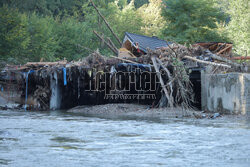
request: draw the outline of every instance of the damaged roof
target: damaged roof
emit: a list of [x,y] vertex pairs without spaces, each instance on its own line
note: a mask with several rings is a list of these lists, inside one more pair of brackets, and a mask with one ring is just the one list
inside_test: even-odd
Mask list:
[[[135,34],[126,32],[125,35],[125,37],[123,42],[126,42],[124,41],[129,40],[132,44],[134,47],[136,42],[138,42],[139,46],[139,49],[146,53],[147,53],[147,48],[152,49],[150,50],[155,50],[157,48],[163,47],[167,47],[167,42],[156,37],[150,37],[142,35]],[[168,44],[171,44],[171,42],[168,42]]]

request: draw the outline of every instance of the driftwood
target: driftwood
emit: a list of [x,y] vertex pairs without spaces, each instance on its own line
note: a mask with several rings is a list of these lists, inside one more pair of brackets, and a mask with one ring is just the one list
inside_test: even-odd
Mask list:
[[118,56],[119,55],[119,51],[114,44],[111,39],[107,37],[107,39],[109,43],[117,53],[116,55]]
[[56,62],[28,62],[24,65],[29,67],[32,66],[49,66],[62,65],[66,65],[67,63],[67,61],[60,61]]
[[170,72],[164,65],[162,61],[158,58],[156,58],[157,61],[167,74],[168,80],[169,80],[168,84],[165,85],[168,86],[169,86],[170,92],[170,96],[172,103],[174,102],[173,97],[173,85],[172,84],[175,79],[172,77]]
[[109,42],[105,41],[104,38],[95,31],[93,31],[96,36],[102,41],[104,41],[104,42],[111,50],[111,51],[117,55],[118,55],[118,50],[112,46]]
[[216,60],[222,61],[227,63],[228,64],[238,67],[236,66],[240,66],[241,65],[232,61],[227,58],[222,57],[212,53],[213,52],[208,51],[208,55],[212,58]]
[[112,56],[110,57],[114,58],[124,61],[135,64],[140,64],[138,63],[137,62],[125,59],[118,57]]
[[109,24],[104,17],[100,12],[92,0],[88,0],[90,1],[97,12],[104,21],[108,28],[114,36],[119,43],[121,47],[122,43],[118,37],[114,32]]
[[167,99],[168,99],[168,103],[171,108],[173,108],[173,103],[172,99],[169,94],[167,89],[166,88],[166,87],[160,73],[158,66],[156,62],[156,58],[153,56],[152,55],[151,59],[153,63],[155,69],[157,73],[157,76],[159,80],[163,90],[165,94]]
[[206,61],[200,60],[190,56],[184,56],[184,58],[189,59],[193,61],[195,61],[200,63],[207,64],[215,66],[219,66],[229,68],[231,68],[231,66],[229,65],[217,63]]

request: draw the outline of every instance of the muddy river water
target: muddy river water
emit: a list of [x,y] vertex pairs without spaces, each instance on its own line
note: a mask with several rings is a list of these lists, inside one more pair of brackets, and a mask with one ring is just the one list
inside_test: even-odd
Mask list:
[[116,167],[121,166],[144,167],[167,166],[173,167],[178,166],[182,167],[187,166],[214,166],[219,167],[223,166],[238,167],[250,166],[250,118],[225,117],[214,119],[203,119],[199,120],[190,118],[180,119],[173,118],[169,119],[137,120],[139,119],[104,119],[93,117],[86,117],[82,115],[69,113],[62,111],[40,112],[8,111],[0,111],[0,166],[33,167],[47,166],[52,167],[72,166],[89,167],[109,166]]

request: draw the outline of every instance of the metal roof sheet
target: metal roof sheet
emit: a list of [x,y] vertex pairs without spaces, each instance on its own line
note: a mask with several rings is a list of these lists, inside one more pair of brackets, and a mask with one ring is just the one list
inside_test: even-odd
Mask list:
[[[156,48],[163,47],[167,47],[167,42],[156,37],[150,37],[142,35],[135,34],[126,32],[125,35],[125,39],[126,37],[126,35],[135,47],[135,43],[138,42],[139,46],[139,49],[145,52],[146,54],[147,52],[147,48],[152,49],[150,50],[155,50]],[[171,44],[171,42],[168,42],[168,44]]]

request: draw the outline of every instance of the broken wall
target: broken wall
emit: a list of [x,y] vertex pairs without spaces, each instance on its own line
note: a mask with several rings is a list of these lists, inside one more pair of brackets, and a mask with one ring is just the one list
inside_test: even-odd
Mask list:
[[250,74],[246,73],[239,73],[217,74],[207,74],[203,71],[201,75],[202,98],[202,109],[207,111],[214,112],[226,113],[235,114],[245,114],[250,112]]

